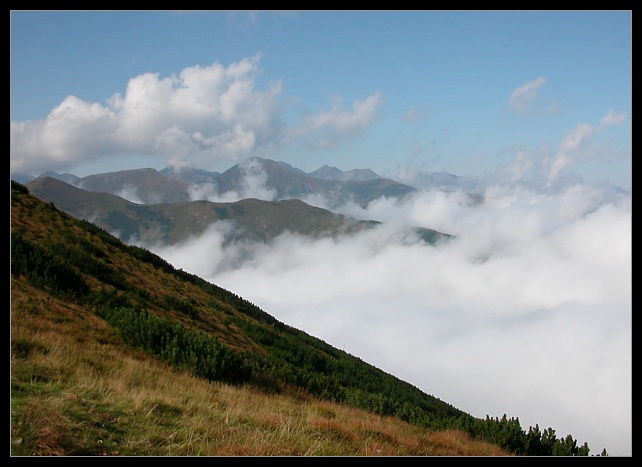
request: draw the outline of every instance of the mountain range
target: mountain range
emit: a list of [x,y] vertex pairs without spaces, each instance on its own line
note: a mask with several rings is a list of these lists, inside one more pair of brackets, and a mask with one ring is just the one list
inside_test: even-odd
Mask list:
[[[141,204],[153,204],[188,201],[198,196],[223,199],[258,197],[269,200],[302,199],[314,195],[323,196],[330,205],[339,205],[351,201],[363,206],[382,196],[402,196],[414,192],[415,188],[378,175],[369,169],[357,169],[345,172],[326,166],[308,174],[286,163],[253,157],[239,163],[222,173],[205,171],[188,167],[168,167],[159,171],[149,168],[119,171],[80,177],[70,174],[58,174],[54,172],[46,172],[40,175],[55,178],[88,191],[111,193]],[[264,196],[255,196],[258,190]]]
[[[340,171],[322,168],[316,176],[308,175],[283,163],[253,158],[238,164],[221,175],[190,168],[179,170],[170,167],[159,172],[149,168],[101,174],[80,178],[65,174],[48,173],[26,184],[32,193],[79,219],[87,219],[126,242],[159,243],[172,245],[202,234],[215,222],[227,221],[230,227],[225,234],[227,243],[243,240],[268,241],[285,232],[315,237],[354,233],[381,224],[371,220],[356,220],[334,212],[307,204],[298,197],[321,195],[335,200],[360,199],[362,203],[383,196],[404,196],[414,189],[388,179],[377,178],[373,171],[351,171],[350,177],[357,177],[365,180],[336,180],[328,177],[342,177]],[[406,229],[406,233],[431,244],[450,238],[448,234],[423,226],[414,226]],[[233,192],[238,194],[239,201],[225,202],[200,200],[190,201],[194,192],[200,190],[221,195]],[[270,195],[271,201],[249,197],[250,185]]]

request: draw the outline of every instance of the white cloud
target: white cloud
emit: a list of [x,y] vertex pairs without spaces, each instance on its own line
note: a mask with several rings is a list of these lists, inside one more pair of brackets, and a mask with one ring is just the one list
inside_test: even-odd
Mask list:
[[350,109],[344,108],[342,97],[336,96],[332,110],[306,116],[302,125],[289,129],[289,139],[307,138],[315,145],[322,148],[335,149],[341,140],[354,135],[368,128],[377,119],[377,111],[382,101],[382,96],[378,91],[361,101],[355,100]]
[[11,170],[26,172],[30,170],[39,169],[43,166],[43,159],[53,167],[63,166],[81,161],[86,158],[95,158],[106,152],[117,150],[117,144],[107,136],[117,128],[116,115],[109,108],[96,104],[87,103],[73,96],[69,96],[51,112],[44,121],[11,122]]
[[275,189],[267,187],[268,174],[265,171],[260,160],[252,158],[242,162],[238,167],[241,172],[242,178],[241,184],[240,199],[253,198],[271,201],[276,199],[277,193]]
[[312,130],[328,127],[340,132],[351,131],[361,129],[369,125],[374,117],[376,109],[381,100],[379,93],[375,93],[367,98],[363,101],[355,101],[352,106],[352,110],[346,110],[342,105],[342,99],[338,97],[335,100],[335,104],[330,112],[322,112],[306,119],[306,127]]
[[596,128],[590,125],[584,123],[579,125],[570,133],[564,138],[556,155],[550,165],[550,169],[547,177],[549,182],[555,179],[563,168],[570,164],[573,160],[572,155],[580,150],[583,144],[585,144],[592,137],[596,130]]
[[538,89],[546,82],[546,78],[542,77],[539,77],[535,80],[527,83],[515,89],[511,94],[509,101],[509,105],[511,109],[520,114],[526,112],[529,103],[536,98]]
[[264,90],[255,90],[256,78],[260,72],[257,55],[226,66],[216,63],[205,67],[197,66],[186,68],[177,76],[160,78],[158,73],[145,73],[129,80],[124,97],[117,93],[108,100],[106,106],[85,102],[74,96],[69,96],[42,121],[12,122],[11,166],[16,171],[42,171],[43,167],[55,169],[83,161],[120,153],[151,154],[166,157],[183,157],[196,154],[202,162],[225,158],[234,159],[241,156],[248,156],[258,146],[278,138],[279,128],[278,96],[281,90],[279,82]]
[[254,198],[262,200],[271,201],[277,199],[277,191],[273,188],[267,187],[268,175],[261,162],[258,158],[250,158],[238,164],[238,168],[240,172],[239,191],[232,190],[221,193],[219,187],[214,183],[207,183],[199,185],[193,184],[188,187],[188,192],[191,200],[205,200],[213,202],[233,202],[249,198]]
[[[557,146],[552,142],[545,142],[532,149],[519,146],[510,149],[510,158],[499,164],[487,173],[468,181],[469,189],[476,189],[493,184],[518,184],[536,189],[559,190],[572,183],[578,183],[583,180],[579,174],[592,175],[580,164],[599,162],[612,165],[614,160],[621,160],[630,157],[617,151],[612,141],[600,139],[611,127],[626,121],[626,113],[618,114],[610,109],[597,126],[586,123],[580,123],[564,135]],[[601,181],[608,180],[608,174],[603,171],[593,176]],[[409,175],[418,175],[411,170],[410,173],[400,172],[399,177],[412,181]],[[625,186],[622,182],[618,180],[618,184]]]
[[234,160],[273,150],[301,137],[307,138],[314,134],[320,146],[334,147],[341,138],[350,137],[372,125],[380,99],[377,93],[353,104],[352,108],[346,110],[338,102],[331,111],[310,115],[294,130],[287,128],[282,120],[281,96],[282,87],[279,81],[263,89],[256,88],[260,72],[259,55],[226,66],[216,63],[209,66],[195,66],[186,68],[177,75],[162,78],[158,73],[144,73],[129,80],[124,96],[117,92],[103,104],[86,102],[75,96],[69,96],[43,120],[11,122],[11,171],[41,173],[47,170],[65,169],[79,163],[122,154],[152,155],[166,159],[188,159],[202,167],[208,167],[218,160]]
[[133,203],[140,204],[145,204],[140,199],[138,195],[138,190],[136,186],[126,185],[118,192],[114,194]]
[[[278,319],[329,342],[474,415],[517,416],[525,430],[536,424],[555,429],[559,437],[571,433],[581,444],[586,441],[595,455],[605,448],[611,455],[631,455],[631,401],[632,226],[630,194],[617,196],[587,185],[574,185],[556,193],[540,193],[524,188],[492,185],[484,192],[486,203],[475,207],[462,202],[466,193],[420,192],[405,200],[379,199],[365,208],[347,205],[343,211],[361,218],[385,221],[385,226],[353,237],[313,240],[286,233],[270,243],[221,248],[222,236],[217,229],[180,247],[154,249],[172,263],[247,298]],[[454,240],[435,247],[408,240],[397,227],[421,225],[456,235]]]
[[594,126],[584,123],[580,124],[563,139],[557,152],[554,157],[550,159],[547,177],[547,182],[549,183],[556,179],[562,170],[579,158],[591,157],[600,152],[594,142],[595,135],[601,131],[607,130],[610,126],[621,123],[625,120],[625,114],[616,114],[613,110],[609,110],[606,116],[601,119],[599,126]]
[[626,113],[617,114],[614,110],[610,109],[605,117],[600,120],[601,126],[604,129],[608,127],[613,125],[622,123],[626,118]]

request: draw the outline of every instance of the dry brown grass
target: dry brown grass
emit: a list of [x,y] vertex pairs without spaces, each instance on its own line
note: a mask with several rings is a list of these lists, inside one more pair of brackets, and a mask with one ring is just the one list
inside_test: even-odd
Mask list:
[[[124,346],[114,330],[92,312],[70,301],[59,300],[28,285],[24,279],[11,277],[11,455],[16,456],[68,456],[91,455],[150,456],[440,456],[465,455],[472,456],[507,455],[495,446],[477,441],[460,432],[435,432],[408,424],[396,418],[382,417],[346,406],[316,400],[304,394],[268,394],[252,386],[238,387],[206,381],[176,370],[151,356]],[[50,223],[37,221],[38,212],[45,211],[54,216],[63,216],[45,205],[14,218],[14,210],[22,209],[21,205],[12,206],[12,229],[29,220],[32,224],[25,230],[31,238],[52,239],[58,232]],[[133,274],[136,286],[150,293],[149,307],[162,303],[163,294],[180,292],[176,277],[158,274],[155,281],[146,278],[144,271]],[[206,325],[227,328],[226,313],[209,311],[212,315]],[[228,344],[250,347],[239,333],[230,333]],[[112,266],[124,272],[131,267],[125,260],[110,256]],[[205,306],[211,299],[205,292],[194,289],[192,298]],[[107,251],[114,246],[102,245]],[[176,319],[186,318],[177,313]]]
[[252,386],[237,387],[205,381],[174,370],[167,365],[142,353],[123,347],[111,329],[95,317],[34,292],[30,295],[24,284],[12,283],[12,455],[253,456],[491,456],[506,454],[494,446],[474,440],[460,431],[433,432],[390,417],[382,417],[349,407],[309,398],[265,393]]

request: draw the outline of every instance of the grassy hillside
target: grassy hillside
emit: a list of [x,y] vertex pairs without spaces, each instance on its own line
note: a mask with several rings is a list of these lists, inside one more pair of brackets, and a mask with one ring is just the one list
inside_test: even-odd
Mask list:
[[[516,420],[494,419],[479,420],[360,360],[278,320],[240,297],[176,268],[145,249],[125,245],[92,223],[76,219],[31,195],[25,186],[12,182],[11,202],[11,455],[499,455],[520,452],[527,437]],[[572,437],[561,442],[553,437],[556,454],[588,454],[588,447],[578,450]]]

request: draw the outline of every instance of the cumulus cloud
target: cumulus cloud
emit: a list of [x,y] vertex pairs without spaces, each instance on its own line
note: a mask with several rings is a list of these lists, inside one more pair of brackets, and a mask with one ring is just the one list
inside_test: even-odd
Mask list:
[[114,132],[118,125],[116,115],[109,108],[93,103],[87,103],[73,96],[69,96],[62,103],[52,110],[48,117],[42,121],[11,122],[10,134],[11,142],[11,170],[27,172],[34,169],[40,169],[48,164],[52,167],[59,167],[82,160],[87,154],[94,155],[96,149],[103,153],[117,150],[117,143],[108,136]]
[[[168,261],[251,300],[278,319],[318,337],[361,358],[478,417],[506,415],[519,418],[524,430],[535,424],[555,429],[558,436],[573,435],[579,443],[588,442],[594,455],[604,448],[612,455],[631,455],[632,366],[631,195],[613,195],[601,189],[577,183],[556,192],[539,192],[522,186],[493,185],[484,190],[485,204],[473,206],[464,202],[466,192],[419,191],[403,200],[381,198],[367,207],[345,206],[343,211],[359,218],[384,221],[383,227],[351,236],[315,240],[287,233],[268,243],[222,247],[225,224],[186,244],[169,248],[151,247]],[[434,246],[402,236],[402,227],[412,225],[432,228],[457,236],[453,240]]]
[[526,112],[529,103],[537,97],[537,91],[546,81],[546,77],[539,77],[535,80],[527,83],[515,89],[511,94],[509,101],[509,107],[517,113],[522,113]]
[[98,158],[117,153],[149,154],[167,157],[178,157],[197,154],[202,160],[237,157],[250,154],[256,147],[277,137],[279,131],[278,96],[281,91],[280,83],[276,83],[265,90],[256,90],[256,79],[260,71],[258,65],[259,55],[226,66],[216,63],[205,67],[197,66],[186,68],[177,76],[161,78],[158,73],[145,73],[129,80],[124,96],[118,93],[111,97],[105,105],[85,102],[74,96],[69,96],[42,121],[11,122],[11,155],[12,169],[26,171],[45,166],[52,168],[64,167],[87,159]]
[[202,167],[208,167],[215,161],[226,159],[233,160],[272,150],[311,134],[317,135],[319,146],[334,148],[338,139],[351,136],[366,129],[373,121],[380,98],[378,92],[362,101],[355,101],[351,109],[344,109],[338,101],[331,111],[309,115],[294,128],[287,128],[281,117],[283,110],[281,104],[282,85],[278,81],[262,89],[258,88],[260,54],[225,66],[217,62],[208,66],[187,67],[177,75],[162,77],[157,73],[144,73],[129,80],[124,95],[116,93],[103,104],[87,102],[75,96],[69,96],[43,120],[11,122],[11,172],[35,172],[64,169],[78,163],[120,154],[134,154],[158,156],[167,160],[188,158]]

